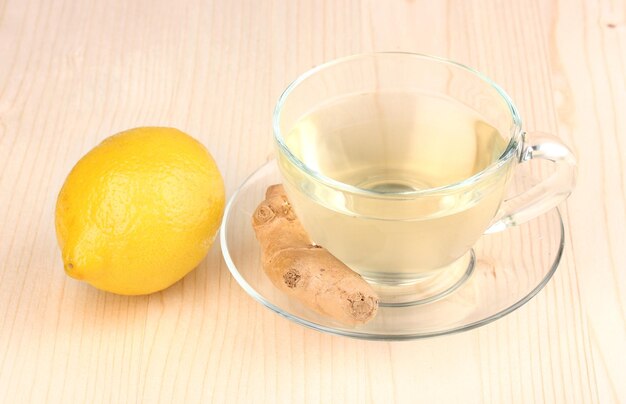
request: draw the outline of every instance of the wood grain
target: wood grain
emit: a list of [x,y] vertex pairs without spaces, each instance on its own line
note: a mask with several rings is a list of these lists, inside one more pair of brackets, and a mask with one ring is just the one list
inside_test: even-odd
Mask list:
[[[426,1],[314,1],[21,0],[0,0],[0,403],[201,402],[466,402],[487,403],[518,402],[605,403],[626,401],[623,373],[626,360],[626,139],[626,5],[620,0]],[[295,325],[260,306],[244,293],[229,274],[217,245],[198,269],[167,291],[135,299],[103,293],[64,276],[54,233],[54,206],[58,190],[73,164],[104,137],[132,126],[171,125],[191,133],[209,147],[223,172],[229,193],[272,152],[270,122],[273,104],[287,83],[308,68],[335,57],[374,50],[404,50],[445,56],[480,69],[504,87],[519,105],[527,129],[555,133],[574,148],[579,158],[578,189],[563,207],[566,224],[566,252],[556,275],[536,298],[509,316],[474,331],[428,340],[400,343],[367,342],[326,335]]]

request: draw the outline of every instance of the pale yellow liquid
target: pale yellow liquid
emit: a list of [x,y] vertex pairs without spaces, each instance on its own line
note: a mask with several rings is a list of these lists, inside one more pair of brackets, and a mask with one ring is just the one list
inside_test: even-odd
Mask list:
[[307,166],[329,178],[365,190],[377,191],[378,195],[373,197],[339,190],[312,179],[293,167],[283,155],[279,160],[287,191],[299,217],[315,242],[323,246],[345,263],[371,280],[389,283],[410,281],[424,276],[457,260],[467,252],[489,225],[501,203],[508,171],[507,166],[462,190],[442,190],[429,197],[415,197],[401,193],[440,187],[465,180],[494,163],[504,151],[508,141],[475,111],[453,100],[416,93],[374,93],[348,96],[326,104],[301,118],[285,138],[288,148]]

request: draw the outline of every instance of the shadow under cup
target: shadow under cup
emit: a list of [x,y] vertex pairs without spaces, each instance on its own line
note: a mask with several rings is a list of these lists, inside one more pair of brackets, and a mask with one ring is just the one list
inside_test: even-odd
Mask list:
[[291,84],[280,97],[274,116],[274,132],[278,153],[278,163],[290,201],[311,238],[373,284],[385,304],[413,304],[437,299],[449,293],[470,276],[473,266],[472,247],[494,220],[503,199],[512,168],[519,160],[522,143],[521,123],[514,105],[504,91],[479,73],[459,64],[427,56],[401,53],[380,53],[344,58],[318,67],[304,74]]

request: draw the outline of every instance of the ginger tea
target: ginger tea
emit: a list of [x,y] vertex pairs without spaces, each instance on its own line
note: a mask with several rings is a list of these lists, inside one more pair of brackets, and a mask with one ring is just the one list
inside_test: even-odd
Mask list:
[[[286,145],[296,157],[312,170],[336,183],[320,181],[287,164],[282,154],[279,163],[285,179],[285,186],[296,211],[313,240],[323,246],[353,269],[372,281],[395,284],[416,280],[459,259],[478,239],[494,217],[502,199],[508,170],[488,170],[478,178],[472,177],[497,161],[507,147],[507,140],[476,111],[455,100],[419,93],[382,92],[349,95],[324,104],[301,117],[285,137]],[[469,187],[445,187],[464,180],[472,183]],[[430,189],[427,195],[414,193]]]

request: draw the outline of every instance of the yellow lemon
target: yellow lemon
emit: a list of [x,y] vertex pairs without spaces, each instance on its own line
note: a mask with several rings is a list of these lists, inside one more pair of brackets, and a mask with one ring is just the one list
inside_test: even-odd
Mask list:
[[107,138],[83,157],[70,172],[59,194],[56,207],[56,230],[66,273],[75,278],[83,280],[100,289],[124,295],[147,294],[167,288],[195,268],[206,255],[214,240],[222,219],[225,197],[223,181],[215,162],[205,147],[188,135],[174,128],[147,127],[132,129]]

